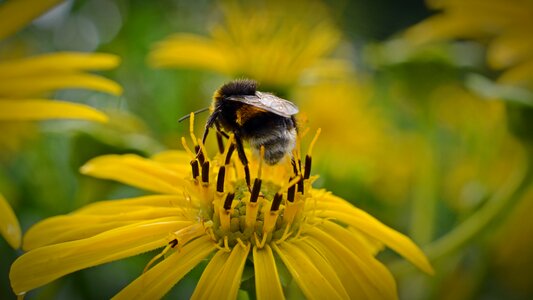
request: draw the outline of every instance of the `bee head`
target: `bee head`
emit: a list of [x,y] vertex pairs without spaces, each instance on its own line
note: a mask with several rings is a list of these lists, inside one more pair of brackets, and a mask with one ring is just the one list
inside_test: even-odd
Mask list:
[[247,79],[236,79],[221,86],[215,93],[214,98],[216,99],[239,95],[255,95],[257,87],[257,82],[253,80]]

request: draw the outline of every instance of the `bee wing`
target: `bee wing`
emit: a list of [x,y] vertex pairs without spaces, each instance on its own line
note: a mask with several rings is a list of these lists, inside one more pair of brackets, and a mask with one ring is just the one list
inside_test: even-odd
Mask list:
[[296,105],[289,101],[278,97],[268,93],[256,92],[256,95],[248,95],[232,96],[227,98],[228,100],[237,101],[260,108],[265,110],[287,118],[295,114],[299,111]]

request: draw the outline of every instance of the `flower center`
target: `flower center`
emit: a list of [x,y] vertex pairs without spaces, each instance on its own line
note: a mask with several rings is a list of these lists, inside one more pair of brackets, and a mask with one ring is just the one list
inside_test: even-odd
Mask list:
[[[302,224],[305,220],[302,213],[305,201],[309,194],[309,189],[314,178],[310,176],[311,168],[311,150],[321,130],[319,130],[310,144],[308,152],[303,163],[298,147],[293,152],[291,158],[273,166],[263,166],[264,149],[259,150],[259,159],[250,162],[250,169],[242,164],[235,152],[235,137],[230,135],[225,146],[221,137],[217,138],[219,152],[211,160],[208,156],[205,147],[192,131],[194,117],[191,115],[191,138],[194,143],[194,152],[190,150],[184,137],[181,142],[193,158],[190,163],[191,170],[190,187],[187,191],[191,203],[199,212],[197,216],[205,231],[220,248],[229,249],[238,244],[252,244],[261,249],[268,243],[279,243],[287,239],[298,236]],[[257,175],[254,179],[250,174]]]

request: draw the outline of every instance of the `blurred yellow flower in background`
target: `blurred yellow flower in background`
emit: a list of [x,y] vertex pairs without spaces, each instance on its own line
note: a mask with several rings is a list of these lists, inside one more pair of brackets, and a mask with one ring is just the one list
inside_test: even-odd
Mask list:
[[[51,53],[28,57],[24,57],[13,59],[0,59],[0,130],[3,134],[0,144],[0,156],[5,156],[17,150],[20,145],[20,139],[26,135],[25,131],[29,128],[27,121],[34,121],[52,119],[81,119],[102,122],[107,120],[106,115],[93,108],[79,104],[47,99],[46,94],[56,90],[68,88],[79,88],[95,90],[117,95],[121,94],[122,89],[116,82],[96,75],[85,73],[86,70],[104,70],[116,67],[120,61],[116,55],[106,54],[74,53]],[[56,0],[20,0],[18,1],[5,1],[0,6],[0,18],[2,25],[0,29],[0,40],[5,44],[8,37],[15,33],[37,17],[60,2]],[[0,232],[14,248],[18,248],[20,244],[20,227],[11,208],[0,194]]]
[[[523,149],[520,144],[508,131],[504,125],[507,121],[505,102],[494,99],[489,100],[483,99],[456,83],[443,85],[434,90],[428,100],[430,112],[445,132],[454,132],[462,147],[450,150],[446,161],[450,164],[443,171],[441,182],[444,199],[457,213],[466,213],[477,207],[483,200],[495,193],[516,168],[526,163]],[[488,144],[492,146],[487,150]]]
[[349,178],[354,175],[384,200],[395,202],[402,198],[407,194],[418,160],[419,141],[414,137],[396,130],[384,113],[381,108],[371,103],[372,91],[371,86],[353,78],[345,80],[332,82],[320,82],[294,91],[294,98],[301,100],[305,107],[304,115],[317,124],[327,133],[322,136],[323,143],[317,146],[316,155],[321,157],[322,167],[328,169],[333,166],[332,171],[327,174],[336,179]]
[[340,33],[329,17],[329,12],[320,1],[277,1],[221,1],[219,5],[223,19],[211,25],[209,37],[186,33],[175,34],[156,44],[149,57],[149,62],[156,67],[185,67],[209,70],[232,77],[243,77],[255,79],[265,87],[276,87],[280,90],[294,86],[304,80],[307,73],[311,76],[329,76],[345,72],[347,67],[344,62],[327,57],[340,43]]
[[533,37],[530,32],[533,27],[533,2],[526,0],[507,1],[503,0],[428,0],[428,4],[432,9],[442,10],[438,14],[410,28],[404,35],[407,39],[417,44],[458,38],[479,40],[487,44],[487,63],[494,69],[504,71],[498,79],[502,83],[523,86],[533,89],[533,55]]
[[[149,159],[133,155],[108,155],[95,158],[81,168],[82,173],[100,178],[111,179],[157,193],[142,197],[94,203],[68,215],[50,218],[34,225],[25,235],[23,248],[29,251],[13,262],[10,277],[15,294],[21,295],[72,272],[163,247],[163,251],[148,263],[145,272],[118,294],[117,299],[145,298],[150,299],[161,298],[196,265],[207,258],[208,263],[192,295],[192,299],[236,299],[245,265],[253,267],[255,278],[255,293],[258,299],[283,299],[286,293],[278,269],[285,267],[305,297],[320,299],[332,297],[342,299],[397,299],[396,282],[388,269],[374,257],[385,245],[394,250],[423,271],[431,274],[433,270],[423,253],[409,238],[384,225],[365,212],[324,190],[315,190],[311,185],[317,176],[311,176],[311,150],[316,139],[310,144],[306,157],[295,156],[299,167],[296,173],[289,160],[274,166],[263,165],[260,160],[252,160],[251,167],[252,174],[257,174],[250,192],[246,186],[243,167],[234,154],[233,136],[229,141],[223,152],[210,159],[204,151],[197,159],[183,138],[183,143],[187,151],[169,151],[160,153]],[[197,139],[191,131],[191,137],[196,150],[205,148],[196,144]],[[164,260],[155,264],[164,255]]]

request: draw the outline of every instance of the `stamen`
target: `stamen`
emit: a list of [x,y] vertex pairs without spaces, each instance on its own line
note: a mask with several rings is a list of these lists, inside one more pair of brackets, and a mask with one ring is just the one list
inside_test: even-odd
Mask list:
[[192,175],[193,179],[196,179],[199,175],[199,164],[197,160],[192,160],[190,163],[192,170]]
[[189,147],[188,147],[185,137],[181,137],[181,141],[183,148],[184,146],[185,151],[191,155],[191,157],[195,158],[196,157],[196,153],[193,153]]
[[321,128],[318,128],[316,133],[314,137],[309,146],[308,150],[307,155],[311,157],[312,155],[312,151],[316,142],[317,142],[319,136],[321,132]]
[[197,141],[197,139],[194,133],[194,116],[195,116],[194,112],[191,112],[190,115],[189,130],[190,136],[194,144],[196,145]]
[[[290,202],[294,202],[295,197],[296,189],[295,185],[291,185],[288,189],[287,194],[287,200]],[[290,179],[293,180],[293,178]]]
[[228,149],[228,151],[225,158],[225,165],[229,165],[231,161],[231,157],[233,153],[235,150],[235,145],[232,143],[230,143],[230,145]]
[[259,205],[257,202],[247,202],[246,205],[245,224],[247,229],[248,228],[252,230],[252,231],[255,230],[255,224],[256,224]]
[[177,245],[177,239],[175,239],[169,243],[163,250],[162,252],[158,254],[149,261],[143,270],[142,274],[143,273],[146,273],[151,266],[155,263],[155,261],[164,256],[170,249],[176,247],[170,244],[175,240]]
[[205,161],[202,165],[202,182],[208,184],[209,182],[209,168],[210,166],[209,161]]
[[297,176],[293,178],[291,178],[291,179],[287,184],[281,187],[278,191],[278,193],[282,194],[285,190],[290,189],[292,187],[301,180],[301,176]]
[[225,147],[224,148],[224,143],[222,137],[222,136],[218,130],[216,133],[217,143],[219,151],[220,154],[224,153]]
[[[277,219],[279,215],[279,211],[277,210],[272,210],[268,212],[265,212],[264,216],[263,231],[263,241],[266,241],[266,238],[268,234],[272,233],[273,230],[276,224]],[[274,205],[274,202],[271,204]]]
[[306,155],[305,161],[304,174],[304,179],[309,179],[311,171],[312,160],[310,155]]
[[223,206],[225,210],[227,210],[231,209],[231,205],[233,200],[234,200],[235,194],[233,193],[228,193],[228,194],[225,199],[224,204]]
[[258,239],[256,233],[254,233],[256,240],[256,244],[257,248],[261,249],[264,248],[265,245],[267,240],[267,235],[264,231],[261,241],[258,241]]
[[217,180],[217,189],[216,187],[217,192],[224,192],[225,174],[225,166],[221,166],[218,173]]
[[293,171],[294,175],[298,175],[299,174],[296,162],[294,158],[292,159],[291,160],[291,164],[293,168]]
[[[304,178],[302,177],[300,177],[300,182],[299,180],[297,188],[298,192],[299,192],[303,194],[304,192]],[[299,173],[297,174],[301,174],[301,161],[302,160],[298,159],[298,165]]]
[[178,246],[178,240],[176,239],[174,239],[168,243],[171,247],[172,248],[176,247],[177,244]]
[[257,177],[254,181],[254,184],[251,193],[250,198],[250,202],[254,203],[257,202],[259,194],[261,188],[262,180],[258,178]]
[[247,248],[247,245],[239,238],[237,238],[237,241],[240,246],[244,248]]
[[270,212],[278,211],[282,200],[282,194],[278,193],[276,193],[273,200],[271,204]]
[[224,238],[224,248],[227,252],[231,252],[231,248],[230,250],[228,242],[228,238],[226,235]]
[[231,213],[230,211],[231,207],[230,205],[230,209],[219,210],[220,227],[222,230],[222,232],[226,234],[230,232],[231,217]]
[[193,148],[195,148],[196,156],[196,157],[200,163],[200,164],[204,165],[203,164],[205,160],[205,157],[203,152],[200,146],[198,144]]
[[306,126],[305,129],[303,129],[299,135],[300,139],[303,139],[308,133],[310,129],[308,129],[310,128]]
[[281,244],[283,242],[292,235],[292,231],[290,229],[290,225],[289,223],[286,227],[282,236],[279,240],[275,241],[276,244]]

